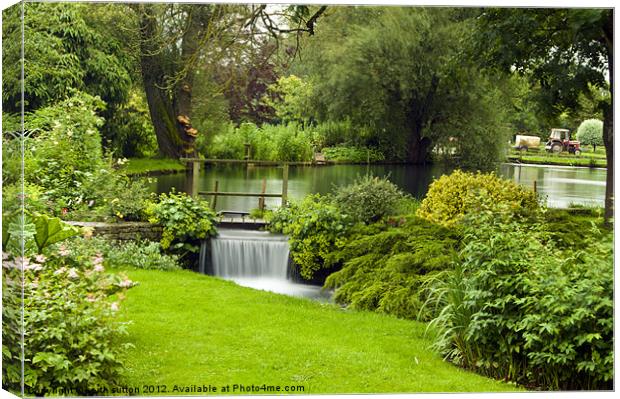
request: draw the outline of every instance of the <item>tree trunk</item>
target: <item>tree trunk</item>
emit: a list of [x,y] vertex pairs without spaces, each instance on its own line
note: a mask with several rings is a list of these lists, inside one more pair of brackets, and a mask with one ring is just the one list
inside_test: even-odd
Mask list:
[[[158,36],[158,23],[154,4],[143,4],[138,7],[141,13],[140,25],[141,45],[140,63],[144,87],[152,123],[155,131],[160,155],[173,158],[195,156],[195,141],[196,131],[191,126],[190,122],[191,100],[191,81],[183,79],[173,88],[168,89],[166,79],[173,76],[176,71],[166,71],[163,65],[170,65],[171,61],[159,45]],[[190,71],[186,76],[192,76]]]
[[407,157],[408,162],[416,164],[425,164],[427,161],[432,142],[430,138],[422,136],[423,130],[425,126],[430,119],[430,115],[435,95],[437,91],[439,81],[438,77],[434,75],[431,79],[430,85],[426,94],[422,99],[414,97],[408,103],[407,124],[410,132],[410,136],[408,140]]
[[407,161],[414,164],[425,164],[428,160],[428,155],[432,142],[430,138],[426,137],[420,137],[420,133],[415,133],[411,135],[409,140],[407,154]]

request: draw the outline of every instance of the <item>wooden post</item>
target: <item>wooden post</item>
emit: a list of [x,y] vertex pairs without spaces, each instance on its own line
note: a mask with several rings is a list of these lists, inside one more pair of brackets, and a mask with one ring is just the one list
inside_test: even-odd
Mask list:
[[198,196],[199,186],[200,163],[200,162],[196,161],[192,161],[191,164],[191,170],[189,193],[192,197],[196,198]]
[[284,163],[283,166],[282,196],[281,205],[282,207],[286,206],[287,202],[288,179],[289,166],[288,163]]
[[[259,197],[258,208],[262,211],[264,210],[265,206],[265,198],[266,197],[263,196]],[[263,178],[261,192],[261,194],[264,194],[266,191],[266,178]]]
[[246,161],[250,159],[250,143],[246,143],[244,144],[245,150],[245,154],[244,158]]
[[219,186],[219,182],[220,181],[216,180],[214,186],[214,194],[211,203],[211,207],[214,211],[217,204],[217,194]]
[[534,180],[533,184],[533,188],[535,195],[537,192],[537,182],[538,181]]

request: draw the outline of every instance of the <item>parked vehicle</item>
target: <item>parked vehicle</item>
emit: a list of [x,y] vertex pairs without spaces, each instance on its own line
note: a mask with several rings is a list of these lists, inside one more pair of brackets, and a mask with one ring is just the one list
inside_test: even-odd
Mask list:
[[522,151],[527,151],[533,149],[538,149],[540,145],[540,137],[536,136],[516,135],[514,149]]
[[555,154],[559,154],[565,151],[577,155],[581,154],[580,142],[576,140],[570,140],[570,131],[567,129],[562,129],[554,128],[552,130],[545,147],[546,150]]

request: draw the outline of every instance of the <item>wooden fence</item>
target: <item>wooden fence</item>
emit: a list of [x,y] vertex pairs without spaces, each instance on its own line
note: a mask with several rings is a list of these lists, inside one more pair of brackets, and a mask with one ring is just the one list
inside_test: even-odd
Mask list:
[[[265,198],[281,198],[281,205],[285,206],[287,202],[289,165],[312,165],[312,162],[281,162],[254,160],[244,159],[245,160],[227,159],[210,159],[188,158],[180,158],[180,161],[190,164],[188,170],[189,176],[190,174],[188,192],[195,197],[200,195],[205,196],[212,196],[211,205],[214,210],[219,197],[231,196],[244,197],[259,197],[258,207],[264,210],[265,202]],[[241,164],[261,166],[281,166],[283,171],[282,178],[282,188],[280,193],[266,193],[266,180],[263,179],[261,192],[227,192],[219,191],[219,181],[216,179],[213,191],[201,191],[198,189],[201,164]]]

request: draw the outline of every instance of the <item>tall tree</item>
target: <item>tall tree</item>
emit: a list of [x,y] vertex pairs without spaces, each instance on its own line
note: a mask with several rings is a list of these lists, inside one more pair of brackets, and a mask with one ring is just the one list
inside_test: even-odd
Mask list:
[[[497,130],[496,118],[486,110],[489,101],[497,101],[493,90],[489,90],[486,78],[479,73],[474,63],[461,57],[462,47],[467,45],[467,38],[471,29],[469,20],[460,16],[459,10],[404,7],[378,8],[340,8],[325,17],[329,32],[317,32],[317,39],[309,52],[301,54],[308,72],[314,79],[319,118],[335,120],[348,116],[356,125],[370,127],[383,141],[389,141],[393,155],[401,152],[397,147],[404,149],[406,160],[413,163],[425,163],[434,145],[451,137],[460,139],[451,141],[463,150],[467,149],[464,141],[474,142],[473,137],[479,138]],[[463,152],[463,158],[474,158],[481,150]],[[483,139],[488,154],[498,152],[488,147],[492,142]],[[483,159],[477,159],[474,166],[482,167]]]
[[265,5],[256,6],[204,4],[142,4],[131,4],[139,21],[140,59],[142,78],[152,120],[161,154],[172,157],[190,156],[195,155],[195,140],[199,132],[191,124],[192,96],[195,80],[201,64],[209,63],[213,64],[227,56],[229,48],[235,44],[254,45],[252,37],[270,35],[276,37],[281,34],[306,32],[313,33],[314,25],[324,6],[312,14],[307,6],[299,6],[283,9],[277,8],[274,14],[299,24],[294,28],[280,28],[280,23],[271,18]]
[[613,170],[614,165],[613,132],[613,9],[509,9],[486,9],[481,12],[475,43],[477,43],[476,56],[485,59],[488,67],[498,68],[508,73],[515,72],[531,76],[537,80],[558,112],[578,109],[580,95],[590,93],[593,88],[607,90],[610,95],[599,98],[598,107],[602,110],[604,122],[604,131],[603,140],[606,148],[607,172],[605,203],[605,218],[609,221],[613,216]]

